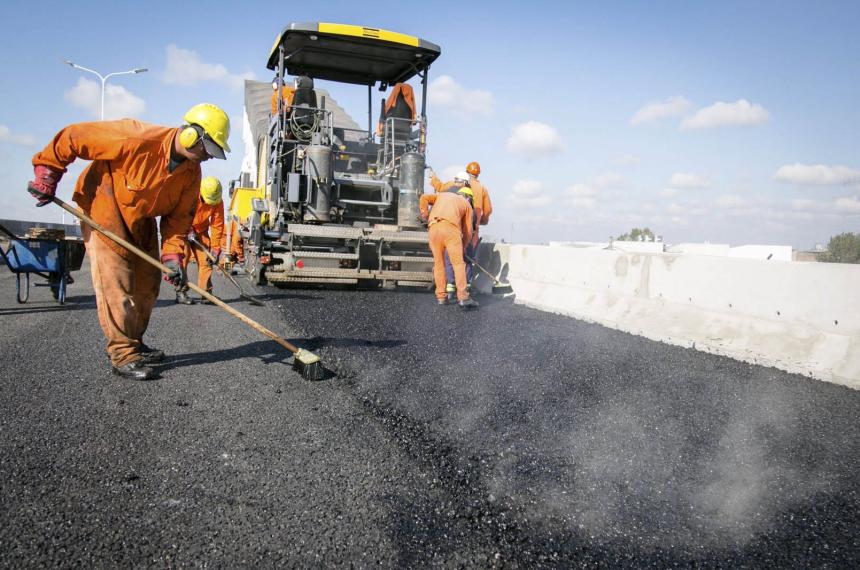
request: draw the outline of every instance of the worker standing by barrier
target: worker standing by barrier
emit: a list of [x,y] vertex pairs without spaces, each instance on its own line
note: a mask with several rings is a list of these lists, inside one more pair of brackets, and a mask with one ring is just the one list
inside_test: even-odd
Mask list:
[[[431,168],[430,183],[436,192],[443,192],[458,184],[457,179],[461,177],[467,182],[473,193],[473,205],[477,222],[474,228],[472,240],[466,246],[466,257],[476,259],[479,236],[479,226],[488,224],[493,209],[487,188],[478,180],[481,170],[479,163],[473,161],[468,164],[465,173],[459,172],[455,180],[443,183]],[[446,256],[446,269],[447,289],[449,293],[449,297],[453,295],[454,289],[454,276],[450,261]],[[471,263],[467,261],[467,281],[471,283],[473,276],[473,268]]]
[[[182,263],[186,234],[193,218],[201,181],[200,163],[212,157],[225,158],[229,133],[229,118],[218,106],[199,103],[184,115],[185,124],[178,128],[162,127],[130,119],[73,124],[61,130],[47,146],[33,157],[35,179],[30,184],[35,190],[53,196],[68,165],[78,158],[92,161],[78,178],[73,198],[84,212],[105,228],[156,257],[159,252],[156,218],[160,216],[161,260],[172,272],[164,277],[177,285],[186,280]],[[113,373],[126,378],[145,380],[155,376],[151,365],[164,359],[163,351],[147,347],[143,340],[158,293],[161,272],[127,250],[86,227],[81,227],[89,256],[100,325],[105,335]],[[40,200],[39,206],[50,201]]]
[[[196,212],[187,235],[187,243],[183,265],[187,272],[187,266],[190,260],[194,259],[198,267],[198,287],[212,293],[212,271],[211,262],[207,254],[207,250],[216,261],[220,258],[224,233],[224,209],[221,183],[215,178],[210,176],[202,179]],[[187,295],[188,287],[186,283],[176,288],[176,303],[189,304],[195,303]],[[201,302],[208,303],[204,298]]]
[[452,263],[459,307],[463,309],[473,309],[478,307],[478,303],[471,298],[468,291],[462,245],[471,239],[473,229],[472,224],[473,210],[463,195],[457,193],[463,188],[455,186],[443,193],[421,195],[419,204],[421,220],[428,224],[429,243],[434,259],[434,268],[435,294],[439,305],[449,304],[446,289],[444,255],[447,251]]

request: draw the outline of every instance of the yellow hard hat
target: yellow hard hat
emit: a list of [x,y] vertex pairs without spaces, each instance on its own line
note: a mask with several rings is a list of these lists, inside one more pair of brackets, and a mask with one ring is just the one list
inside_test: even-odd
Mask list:
[[227,143],[230,131],[230,123],[229,118],[225,112],[219,107],[213,104],[207,103],[202,103],[191,107],[182,119],[191,125],[199,125],[204,131],[207,136],[225,151],[230,152],[230,149]]
[[217,178],[210,176],[206,176],[201,183],[200,194],[204,202],[209,205],[214,205],[219,204],[222,200],[222,186],[220,182]]

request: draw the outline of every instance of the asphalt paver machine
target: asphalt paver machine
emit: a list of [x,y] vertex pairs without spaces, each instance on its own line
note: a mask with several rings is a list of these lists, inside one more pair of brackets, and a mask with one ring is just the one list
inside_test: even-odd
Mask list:
[[[355,284],[373,286],[425,286],[432,281],[432,256],[429,252],[427,234],[418,219],[418,203],[424,187],[427,134],[426,105],[429,67],[441,53],[440,47],[416,37],[374,28],[330,23],[292,23],[275,39],[266,66],[275,73],[273,82],[246,81],[244,133],[246,152],[242,175],[231,189],[230,219],[244,242],[244,262],[247,273],[256,284]],[[374,125],[374,88],[382,92],[415,78],[421,81],[420,111],[412,103],[412,116],[384,116]],[[322,80],[367,88],[367,128],[362,127],[317,83]],[[290,100],[280,94],[294,85]]]

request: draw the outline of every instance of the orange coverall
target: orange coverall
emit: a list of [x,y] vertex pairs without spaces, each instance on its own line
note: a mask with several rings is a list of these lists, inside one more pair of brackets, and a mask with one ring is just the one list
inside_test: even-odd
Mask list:
[[387,99],[378,122],[377,131],[377,135],[383,136],[384,132],[384,124],[392,109],[395,105],[399,96],[401,96],[411,112],[411,120],[414,121],[416,114],[416,107],[413,88],[409,84],[397,83]]
[[[446,250],[454,270],[458,301],[470,298],[466,286],[467,282],[463,250],[463,244],[468,243],[472,236],[473,229],[472,224],[473,209],[465,198],[452,192],[433,194],[424,194],[420,197],[419,206],[421,217],[428,221],[429,233],[429,245],[434,257],[434,279],[436,287],[435,293],[438,300],[447,299],[444,254]],[[430,205],[433,209],[427,210]]]
[[[201,170],[198,163],[186,159],[170,173],[168,169],[174,139],[179,129],[157,126],[130,119],[122,120],[73,124],[61,130],[47,146],[32,158],[33,166],[42,165],[65,172],[68,165],[78,158],[92,161],[77,179],[73,200],[98,223],[144,250],[154,257],[159,258],[158,229],[155,218],[160,216],[161,253],[184,253],[186,232],[192,220],[201,182]],[[119,367],[140,358],[139,349],[158,295],[161,277],[160,271],[117,244],[83,226],[82,231],[91,262],[91,270],[100,324],[107,340],[107,351],[114,366]]]
[[[487,188],[474,176],[470,176],[469,184],[474,196],[474,209],[479,225],[487,225],[492,211],[492,206]],[[437,193],[446,192],[456,184],[453,180],[444,183],[433,173],[430,180],[431,185]],[[477,246],[479,228],[475,226],[472,240],[473,246]]]
[[[197,239],[207,248],[206,252],[191,242],[187,243],[185,256],[182,263],[186,269],[191,257],[195,260],[198,267],[198,286],[208,292],[212,292],[212,285],[211,281],[212,269],[208,261],[207,251],[213,248],[213,244],[217,244],[217,248],[221,248],[224,237],[224,206],[223,201],[213,205],[206,204],[201,197],[198,201],[197,209],[190,228],[197,234]],[[179,290],[188,291],[187,285]]]
[[[243,240],[239,232],[240,228],[239,223],[232,219],[226,222],[226,228],[222,235],[221,248],[223,252],[228,252],[231,261],[241,263],[244,261]],[[230,243],[228,246],[228,235]]]
[[[295,88],[284,85],[281,90],[284,108],[292,105],[293,97],[295,93]],[[278,102],[277,93],[274,89],[271,98],[271,114],[276,116]]]

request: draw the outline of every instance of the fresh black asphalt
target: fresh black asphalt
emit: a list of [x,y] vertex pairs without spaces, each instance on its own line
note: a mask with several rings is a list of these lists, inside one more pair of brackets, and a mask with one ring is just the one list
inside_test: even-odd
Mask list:
[[330,373],[320,382],[304,382],[287,364],[287,355],[276,345],[213,306],[176,307],[165,285],[146,341],[169,352],[159,380],[139,384],[110,376],[86,272],[80,272],[66,307],[58,307],[45,289],[34,290],[28,305],[15,305],[13,277],[0,269],[0,566],[5,567],[474,567],[810,567],[853,568],[860,566],[860,391],[664,344],[513,304],[510,299],[485,296],[477,313],[436,306],[429,292],[257,289],[268,307],[250,307],[217,278],[216,292],[253,318],[322,356]]

